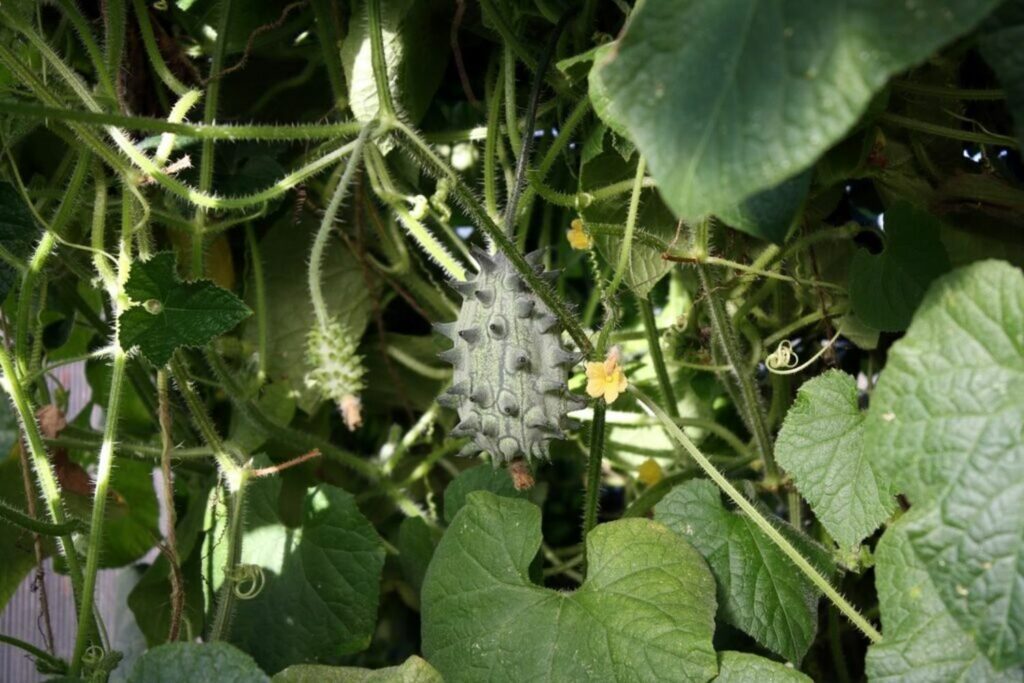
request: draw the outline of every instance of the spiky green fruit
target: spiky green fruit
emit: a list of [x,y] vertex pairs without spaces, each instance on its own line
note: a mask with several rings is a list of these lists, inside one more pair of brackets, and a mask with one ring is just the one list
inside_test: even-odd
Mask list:
[[306,385],[317,390],[323,398],[333,400],[337,405],[349,429],[355,429],[361,422],[359,395],[364,387],[363,379],[365,372],[361,357],[357,354],[358,340],[347,327],[333,318],[324,326],[317,324],[312,327],[307,338],[307,362],[310,368],[305,378]]
[[[560,324],[548,307],[527,288],[512,265],[503,254],[489,255],[477,249],[475,255],[481,270],[473,279],[452,284],[464,297],[457,321],[435,326],[439,331],[453,341],[453,348],[440,355],[454,367],[452,386],[438,399],[442,404],[456,409],[461,420],[451,434],[473,438],[461,454],[490,453],[495,463],[523,458],[529,460],[549,458],[549,441],[565,437],[565,430],[575,426],[566,414],[586,404],[566,390],[569,371],[581,358],[562,344]],[[539,264],[540,251],[526,257],[542,276],[552,277],[556,273],[545,273]]]

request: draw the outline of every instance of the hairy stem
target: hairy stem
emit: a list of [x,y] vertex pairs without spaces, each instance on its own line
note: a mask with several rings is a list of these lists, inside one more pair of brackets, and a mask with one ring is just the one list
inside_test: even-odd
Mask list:
[[602,400],[594,401],[593,414],[593,420],[591,425],[589,451],[587,464],[586,485],[583,520],[583,530],[584,538],[596,526],[601,484],[602,464],[604,448],[606,403]]
[[390,82],[388,77],[386,56],[383,41],[383,31],[380,0],[367,0],[368,31],[371,45],[371,56],[372,68],[376,86],[379,105],[379,116],[382,121],[389,122],[396,117],[396,111],[390,87]]
[[663,399],[667,411],[674,419],[679,417],[678,407],[674,390],[665,363],[652,305],[649,297],[636,296],[636,300],[640,311],[647,338],[649,354],[657,376]]

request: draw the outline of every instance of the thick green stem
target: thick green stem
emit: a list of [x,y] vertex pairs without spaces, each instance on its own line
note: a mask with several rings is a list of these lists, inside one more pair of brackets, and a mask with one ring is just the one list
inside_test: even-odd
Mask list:
[[490,217],[496,222],[500,219],[497,200],[497,180],[496,169],[497,145],[501,144],[499,117],[502,99],[500,84],[503,78],[503,64],[497,68],[496,80],[489,93],[489,98],[487,104],[487,134],[484,147],[484,200],[485,208]]
[[250,263],[254,294],[255,307],[254,311],[257,329],[258,377],[261,383],[266,380],[268,364],[268,331],[267,322],[266,287],[260,246],[251,222],[245,224],[246,241],[249,249]]
[[17,638],[8,635],[0,634],[0,643],[4,643],[18,648],[46,664],[50,670],[55,673],[65,673],[67,670],[67,663],[60,659],[38,648],[31,644]]
[[335,2],[328,0],[312,0],[312,6],[316,20],[315,25],[322,53],[336,108],[344,107],[347,95],[340,57],[341,51],[341,44],[336,27],[334,10]]
[[882,635],[851,605],[779,531],[771,522],[764,517],[746,497],[742,495],[690,440],[685,434],[654,401],[634,386],[630,385],[628,391],[639,401],[660,421],[667,434],[681,445],[700,467],[719,487],[793,563],[844,615],[874,643],[882,643]]
[[619,253],[616,269],[608,289],[608,297],[614,297],[623,278],[629,262],[634,233],[638,214],[640,197],[644,178],[646,165],[645,158],[641,155],[638,160],[628,211],[625,231]]
[[[502,69],[504,93],[503,98],[504,104],[506,133],[508,137],[510,146],[514,154],[519,155],[519,150],[522,144],[522,138],[518,126],[518,120],[516,108],[515,58],[508,43],[503,43],[502,62]],[[526,130],[526,134],[532,136],[532,131]]]
[[584,538],[596,526],[601,484],[601,479],[605,437],[605,423],[606,403],[600,399],[594,402],[587,467],[583,522],[583,530]]
[[380,0],[367,0],[368,31],[371,45],[371,61],[376,86],[379,105],[379,117],[386,124],[396,117],[396,111],[390,88],[390,84],[387,71],[387,63],[383,40],[383,31]]
[[[218,110],[220,89],[222,81],[221,77],[228,40],[227,36],[230,26],[233,4],[233,0],[221,0],[220,5],[220,13],[215,44],[211,58],[210,79],[207,83],[204,106],[203,123],[208,125],[214,122]],[[205,238],[206,210],[200,209],[196,212],[195,221],[197,228],[196,234],[192,235],[192,252],[191,271],[194,278],[203,277],[205,270]],[[199,191],[205,193],[211,191],[215,158],[214,141],[205,139],[202,143],[199,173]]]
[[123,58],[126,30],[126,11],[124,0],[104,0],[103,4],[104,10],[105,46],[105,58],[106,70],[112,77],[116,88]]
[[199,432],[203,439],[210,448],[225,480],[233,491],[237,482],[241,477],[242,468],[228,452],[216,428],[208,414],[201,400],[192,387],[187,369],[182,359],[180,350],[170,360],[169,367],[180,395],[184,400],[190,415]]
[[145,51],[151,66],[163,83],[173,92],[180,97],[184,95],[189,91],[189,87],[176,78],[168,67],[158,47],[154,34],[145,0],[132,0],[134,11]]
[[56,0],[62,11],[74,27],[88,56],[105,95],[116,102],[116,90],[109,71],[107,70],[104,56],[97,43],[88,22],[77,6],[75,0]]
[[652,304],[649,298],[637,296],[636,298],[645,329],[651,361],[656,373],[664,402],[668,413],[674,418],[679,418],[678,406],[674,390],[665,363]]
[[738,391],[737,400],[739,411],[752,435],[763,464],[765,483],[769,488],[779,485],[778,471],[773,454],[773,442],[769,431],[760,393],[754,383],[754,378],[745,366],[733,328],[717,290],[717,282],[709,268],[698,262],[696,268],[700,278],[712,326],[714,341],[728,366]]
[[235,586],[231,577],[234,569],[241,560],[244,529],[245,495],[248,482],[248,469],[243,469],[238,480],[238,486],[231,493],[232,503],[229,515],[228,544],[228,551],[224,569],[225,576],[221,585],[217,607],[210,633],[210,641],[226,640],[229,634],[235,598]]
[[887,112],[880,116],[879,120],[908,129],[950,139],[981,144],[987,144],[1015,148],[1017,144],[1015,137],[986,133],[980,133],[953,128],[927,122],[901,115]]
[[78,621],[79,625],[71,663],[72,675],[80,670],[81,660],[93,635],[90,616],[93,610],[95,586],[101,548],[103,544],[103,530],[106,517],[106,506],[114,458],[121,399],[127,356],[118,346],[115,338],[108,403],[106,410],[105,427],[95,477],[93,503],[80,609]]

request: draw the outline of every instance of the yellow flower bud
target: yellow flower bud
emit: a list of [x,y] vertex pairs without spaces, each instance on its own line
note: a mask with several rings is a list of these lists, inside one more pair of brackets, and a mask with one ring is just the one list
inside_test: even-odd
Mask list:
[[583,221],[577,218],[571,222],[571,228],[567,233],[568,240],[573,249],[580,250],[590,250],[593,246],[593,238],[584,230]]

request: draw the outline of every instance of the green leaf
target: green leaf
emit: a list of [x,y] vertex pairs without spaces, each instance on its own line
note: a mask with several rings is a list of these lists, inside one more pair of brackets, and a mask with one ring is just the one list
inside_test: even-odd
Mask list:
[[32,255],[34,243],[39,232],[33,216],[15,187],[8,182],[0,182],[0,245],[4,258],[0,258],[0,303],[2,303],[13,286],[19,279],[19,271],[9,263],[8,259],[24,261]]
[[999,0],[938,0],[910,3],[881,0],[815,3],[792,0],[770,3],[730,0],[711,3],[694,0],[648,0],[637,5],[619,42],[598,57],[589,77],[595,110],[614,128],[625,127],[646,157],[664,198],[679,217],[692,219],[709,213],[716,214],[807,169],[852,129],[889,77],[927,58],[938,48],[974,27]]
[[885,331],[902,331],[907,327],[926,290],[933,280],[950,269],[950,262],[939,236],[940,223],[935,217],[904,202],[899,202],[885,212],[885,246],[881,255],[872,255],[864,249],[855,254],[850,266],[849,289],[853,310],[859,319],[871,327]]
[[[154,539],[160,538],[159,523],[159,509],[154,487],[151,464],[122,458],[113,470],[110,486],[113,491],[112,500],[108,500],[107,516],[104,529],[102,550],[100,556],[100,567],[105,568],[121,567],[129,564],[146,554],[154,546]],[[91,499],[88,507],[91,514]]]
[[755,681],[759,683],[810,683],[811,679],[793,668],[766,658],[747,653],[732,651],[726,651],[719,654],[719,675],[713,680],[717,683],[746,683]]
[[[708,480],[694,480],[676,487],[655,507],[655,518],[694,545],[706,559],[718,583],[718,599],[721,618],[752,636],[765,647],[795,663],[799,663],[816,635],[819,592],[766,535],[747,516],[724,509],[718,488]],[[835,573],[827,553],[809,539],[779,520],[777,525],[787,538],[827,576]]]
[[[436,41],[435,36],[448,34],[452,12],[449,1],[393,0],[381,4],[381,14],[384,49],[389,81],[396,103],[413,123],[417,123],[426,112],[443,78],[448,63],[449,41]],[[373,71],[365,0],[353,2],[349,32],[342,45],[341,56],[349,91],[349,105],[357,121],[366,122],[377,117],[379,105]]]
[[357,652],[369,645],[376,621],[384,550],[376,531],[358,509],[351,494],[325,483],[310,489],[305,498],[301,527],[287,528],[279,519],[278,504],[281,482],[276,477],[251,483],[247,496],[247,514],[241,563],[261,566],[266,584],[254,599],[237,601],[230,640],[252,654],[263,669],[272,673],[296,662],[309,662]]
[[411,656],[402,665],[374,670],[362,668],[304,664],[291,666],[277,674],[272,679],[273,683],[443,683],[441,676],[428,662],[418,656]]
[[250,656],[227,643],[216,642],[207,644],[187,643],[175,643],[162,645],[146,652],[137,660],[128,678],[128,683],[195,683],[199,681],[219,681],[225,683],[269,683],[269,677],[262,672]]
[[176,260],[173,252],[162,252],[155,255],[148,261],[135,263],[125,287],[126,294],[137,304],[123,313],[120,318],[120,345],[126,350],[138,346],[141,353],[155,365],[161,367],[166,364],[175,350],[181,347],[203,347],[217,336],[230,330],[252,313],[233,293],[219,287],[207,280],[184,282],[179,279],[176,272]]
[[445,521],[451,524],[457,514],[467,502],[467,496],[474,491],[487,491],[503,497],[520,498],[528,498],[528,491],[517,491],[508,472],[502,468],[496,468],[488,464],[482,464],[463,471],[446,487],[444,494],[444,513]]
[[[271,380],[285,384],[296,398],[297,406],[310,415],[319,404],[319,393],[306,385],[306,337],[316,320],[310,300],[305,276],[314,226],[307,222],[294,226],[290,216],[269,230],[259,244],[265,262],[264,281],[266,292],[266,322],[268,333],[267,373]],[[322,282],[325,304],[331,316],[335,317],[357,337],[362,336],[368,322],[377,288],[376,280],[368,285],[362,267],[349,250],[336,243],[326,254],[322,268]],[[244,338],[255,347],[258,331],[254,317],[244,325]],[[253,298],[246,298],[251,306],[255,303]]]
[[875,557],[875,572],[884,638],[883,642],[870,646],[866,660],[867,675],[873,683],[888,681],[916,683],[954,681],[1024,681],[1024,673],[1019,669],[998,673],[981,653],[974,641],[958,624],[942,601],[924,564],[908,538],[908,523],[914,515],[909,515],[886,531],[877,547]]
[[1024,273],[1001,261],[984,261],[957,270],[937,280],[928,292],[904,338],[891,347],[886,367],[874,392],[866,424],[865,447],[881,473],[908,497],[916,513],[906,529],[911,545],[925,567],[947,609],[998,669],[1024,663],[1024,510],[1024,399]]
[[796,399],[787,414],[777,439],[775,451],[777,461],[792,476],[797,487],[833,538],[844,548],[850,548],[874,531],[889,515],[894,507],[894,499],[863,449],[863,417],[859,408],[856,382],[853,377],[834,369],[801,385]]
[[504,677],[519,680],[548,681],[589,680],[706,681],[716,673],[717,663],[711,642],[714,618],[713,579],[700,555],[686,543],[649,519],[628,519],[600,525],[586,538],[589,574],[582,587],[571,593],[541,588],[528,579],[529,566],[541,544],[541,510],[528,502],[478,492],[471,494],[440,543],[427,574],[423,592],[423,651],[449,683]]
[[719,210],[718,217],[730,226],[743,232],[781,244],[785,239],[807,196],[813,174],[809,171],[805,171],[772,187],[754,194],[739,204]]

